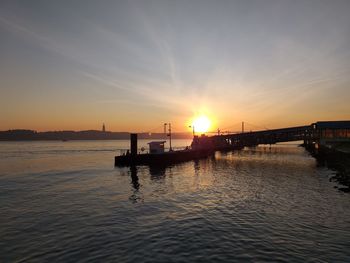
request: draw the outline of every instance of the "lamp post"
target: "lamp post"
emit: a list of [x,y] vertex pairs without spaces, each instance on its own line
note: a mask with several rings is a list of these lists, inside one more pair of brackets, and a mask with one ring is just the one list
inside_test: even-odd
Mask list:
[[167,124],[169,125],[169,139],[170,147],[169,151],[172,151],[172,147],[171,134],[171,123]]
[[[169,136],[169,140],[170,146],[169,151],[172,151],[172,147],[171,134],[171,123],[164,123],[164,134],[165,132],[166,136]],[[168,127],[168,132],[170,133],[166,133],[167,131],[167,124],[169,128]]]
[[194,138],[195,134],[195,129],[194,125],[190,125],[189,128],[192,128],[193,136]]

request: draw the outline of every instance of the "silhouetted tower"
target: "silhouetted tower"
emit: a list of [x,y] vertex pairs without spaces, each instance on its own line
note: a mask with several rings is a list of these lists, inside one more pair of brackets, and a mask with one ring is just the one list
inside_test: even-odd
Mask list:
[[107,131],[105,129],[105,124],[103,122],[102,131],[103,132]]

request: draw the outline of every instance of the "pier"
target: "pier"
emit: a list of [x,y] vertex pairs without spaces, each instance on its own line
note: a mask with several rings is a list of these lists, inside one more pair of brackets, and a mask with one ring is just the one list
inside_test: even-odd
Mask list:
[[320,121],[309,125],[276,129],[228,134],[209,136],[204,135],[198,136],[194,136],[191,146],[184,150],[174,151],[171,148],[169,152],[164,152],[164,145],[165,141],[156,141],[149,143],[150,149],[148,154],[137,154],[137,134],[131,134],[130,141],[130,151],[125,155],[115,156],[115,166],[148,165],[153,165],[157,166],[162,165],[188,161],[208,157],[217,151],[232,150],[238,150],[247,147],[254,147],[260,144],[273,144],[281,142],[300,141],[304,141],[303,146],[313,153],[323,149],[330,149],[337,150],[338,145],[348,144],[350,141],[350,121]]
[[304,145],[310,147],[331,147],[336,144],[350,142],[350,121],[320,121],[309,125],[301,126],[267,130],[220,135],[211,136],[206,138],[216,150],[225,149],[238,149],[244,147],[256,146],[260,144],[273,144],[281,142],[300,141],[304,141]]

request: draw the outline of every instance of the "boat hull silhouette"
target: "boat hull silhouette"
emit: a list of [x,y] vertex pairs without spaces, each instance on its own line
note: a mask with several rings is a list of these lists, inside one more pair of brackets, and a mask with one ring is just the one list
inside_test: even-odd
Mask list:
[[189,161],[199,159],[205,158],[213,154],[215,152],[210,149],[206,149],[194,150],[190,149],[188,150],[171,151],[158,154],[151,154],[153,153],[144,154],[130,155],[132,154],[117,156],[115,158],[115,166],[122,166],[143,165],[156,165],[160,166]]

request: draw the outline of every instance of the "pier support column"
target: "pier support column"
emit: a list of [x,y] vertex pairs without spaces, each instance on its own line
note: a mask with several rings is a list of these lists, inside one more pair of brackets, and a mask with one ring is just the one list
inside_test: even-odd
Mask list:
[[130,134],[130,146],[131,154],[132,156],[136,156],[137,154],[137,134]]

